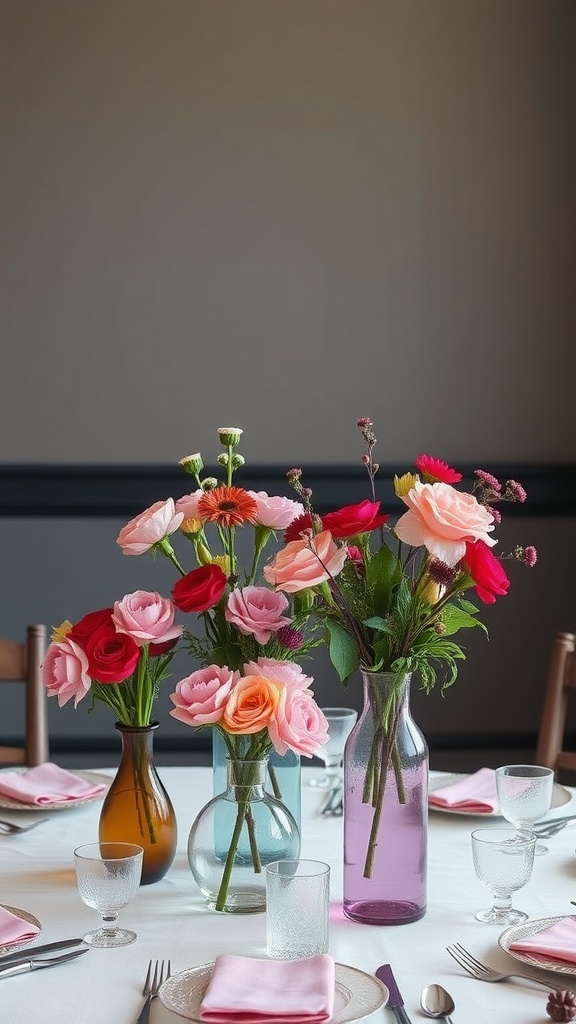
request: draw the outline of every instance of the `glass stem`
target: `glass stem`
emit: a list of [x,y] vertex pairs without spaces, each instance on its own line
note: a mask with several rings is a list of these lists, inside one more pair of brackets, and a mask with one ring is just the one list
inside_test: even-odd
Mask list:
[[102,927],[105,932],[113,932],[117,930],[118,912],[111,910],[109,911],[102,911],[100,914],[102,921]]
[[511,894],[505,895],[498,894],[494,893],[494,904],[493,909],[499,912],[505,912],[511,910]]

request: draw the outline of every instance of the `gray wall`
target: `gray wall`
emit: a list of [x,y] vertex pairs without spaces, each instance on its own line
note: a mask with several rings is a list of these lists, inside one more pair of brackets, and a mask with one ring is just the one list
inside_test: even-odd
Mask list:
[[[243,450],[253,464],[352,463],[359,455],[355,418],[369,413],[376,421],[381,462],[410,462],[423,448],[452,461],[519,463],[548,462],[576,461],[573,408],[574,340],[576,4],[568,0],[3,0],[0,9],[3,229],[0,234],[3,395],[0,404],[0,463],[173,463],[192,450],[216,456],[215,427],[234,422],[245,429]],[[549,644],[555,628],[573,628],[574,520],[513,520],[499,532],[503,546],[535,542],[541,559],[533,573],[517,568],[511,595],[486,612],[492,640],[474,636],[457,690],[429,699],[418,716],[430,731],[535,729]],[[27,622],[72,619],[136,587],[169,589],[169,571],[146,560],[123,559],[113,543],[120,521],[3,519],[1,574],[2,632],[18,637]],[[52,735],[109,733],[109,719],[50,705]],[[337,701],[325,662],[319,659],[318,688],[323,703]]]
[[243,425],[252,462],[352,461],[357,458],[356,417],[370,414],[383,437],[382,462],[413,458],[424,446],[450,459],[571,460],[576,453],[571,403],[574,362],[574,125],[576,4],[569,0],[3,0],[0,9],[3,228],[1,234],[4,390],[0,410],[1,462],[169,462],[213,443],[213,429],[221,422]]

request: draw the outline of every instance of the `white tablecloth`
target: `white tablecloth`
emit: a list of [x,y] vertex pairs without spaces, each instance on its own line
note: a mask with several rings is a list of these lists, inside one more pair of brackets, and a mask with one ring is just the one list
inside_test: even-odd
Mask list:
[[[331,952],[338,961],[372,973],[383,962],[391,962],[413,1024],[426,1020],[418,1004],[423,986],[438,981],[451,992],[456,1004],[453,1024],[529,1024],[545,1020],[546,991],[529,983],[485,984],[465,976],[444,949],[448,943],[459,941],[479,957],[506,971],[524,967],[497,946],[499,928],[474,921],[475,911],[490,904],[490,894],[477,882],[472,863],[469,835],[480,819],[435,812],[430,814],[428,912],[418,923],[395,927],[364,926],[347,921],[342,912],[342,820],[317,815],[322,795],[306,784],[311,768],[303,771],[303,856],[328,861],[331,865]],[[158,883],[141,888],[133,902],[119,914],[121,922],[139,933],[135,944],[111,950],[93,949],[70,965],[0,980],[0,1021],[4,1024],[133,1024],[141,1005],[141,989],[149,958],[171,957],[173,973],[211,960],[225,952],[265,957],[265,914],[226,916],[208,911],[190,873],[185,852],[188,830],[197,812],[211,796],[211,769],[178,767],[159,770],[177,811],[180,835],[177,856],[169,874]],[[77,892],[72,851],[78,845],[96,840],[100,802],[68,810],[40,812],[49,821],[25,835],[0,838],[0,902],[28,911],[42,922],[40,942],[80,935],[97,924],[97,915],[82,903]],[[532,919],[570,914],[570,899],[576,899],[576,832],[569,827],[548,842],[549,854],[536,858],[532,879],[514,898],[514,905],[526,910]],[[181,1024],[182,1020],[154,1001],[150,1024]],[[551,988],[576,988],[576,978],[540,972]],[[392,1011],[380,1009],[364,1020],[393,1022]],[[33,818],[31,813],[3,811],[0,816],[20,821]],[[550,813],[557,817],[574,809],[574,790],[571,804]]]

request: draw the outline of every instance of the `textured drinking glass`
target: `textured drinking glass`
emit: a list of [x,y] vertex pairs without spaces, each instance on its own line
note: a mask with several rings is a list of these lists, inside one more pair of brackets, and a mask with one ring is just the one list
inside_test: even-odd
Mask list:
[[143,848],[134,844],[119,842],[103,842],[80,846],[74,852],[75,866],[79,893],[84,903],[99,912],[102,920],[102,927],[83,936],[83,941],[92,946],[111,947],[128,944],[136,940],[136,932],[118,928],[118,910],[128,904],[138,892],[142,872]]
[[328,952],[329,936],[329,891],[330,867],[326,863],[312,860],[283,860],[268,864],[266,870],[266,914],[267,953],[270,958],[290,960]]
[[[551,768],[535,765],[508,765],[496,769],[496,782],[501,814],[518,829],[531,829],[535,822],[550,809],[553,791],[554,773]],[[548,852],[545,844],[537,843],[535,851],[536,856]]]
[[321,788],[336,788],[342,784],[342,771],[341,767],[346,741],[357,720],[358,714],[356,710],[342,707],[330,707],[321,709],[328,723],[329,738],[327,742],[315,755],[325,763],[325,772],[323,776],[311,779],[309,785]]
[[478,878],[494,895],[494,902],[492,908],[478,912],[475,917],[482,922],[503,925],[515,924],[528,918],[527,913],[511,908],[511,894],[525,885],[529,879],[532,871],[536,841],[536,835],[530,831],[496,827],[475,830],[471,836],[474,867]]

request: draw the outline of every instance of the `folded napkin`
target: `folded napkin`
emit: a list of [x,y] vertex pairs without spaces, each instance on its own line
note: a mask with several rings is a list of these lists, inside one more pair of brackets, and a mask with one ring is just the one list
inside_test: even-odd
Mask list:
[[312,1024],[329,1020],[332,1015],[335,990],[335,966],[333,958],[325,953],[307,958],[287,961],[250,958],[233,955],[218,956],[200,1008],[200,1019],[214,1024]]
[[509,949],[515,951],[542,955],[564,963],[576,964],[576,916],[570,916],[528,938],[510,944]]
[[487,768],[482,769],[453,784],[449,785],[429,794],[428,801],[430,806],[481,814],[488,814],[499,810],[499,804],[496,786],[495,771]]
[[59,802],[71,802],[98,795],[108,789],[105,784],[92,784],[50,762],[48,762],[21,772],[0,772],[0,794],[33,805],[48,805]]
[[37,926],[29,922],[25,921],[4,907],[0,906],[0,947],[31,941],[39,934],[40,930]]

